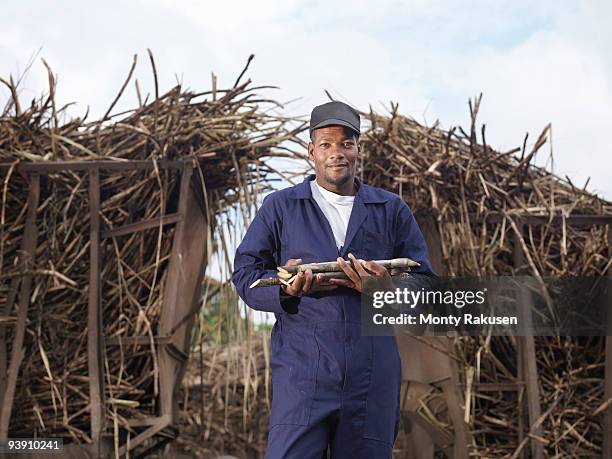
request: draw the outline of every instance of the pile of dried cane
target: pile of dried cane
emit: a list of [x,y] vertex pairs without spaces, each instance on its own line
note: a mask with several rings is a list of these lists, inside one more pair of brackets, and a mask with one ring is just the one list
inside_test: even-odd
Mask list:
[[264,456],[267,437],[272,385],[270,370],[269,332],[250,334],[235,344],[199,346],[193,350],[183,386],[181,428],[182,435],[177,439],[177,447],[186,452],[190,457],[211,459],[223,454],[229,454],[241,458],[259,458]]
[[[398,192],[418,216],[432,215],[435,227],[440,234],[441,254],[447,275],[459,276],[525,273],[535,276],[584,275],[607,275],[612,264],[609,229],[602,225],[575,227],[564,221],[565,215],[612,215],[612,204],[533,164],[536,154],[546,143],[550,132],[548,126],[530,147],[527,136],[521,147],[502,153],[495,152],[486,142],[484,126],[477,131],[476,117],[480,103],[479,99],[471,107],[472,125],[468,134],[459,128],[444,132],[436,125],[427,127],[399,114],[395,105],[389,117],[365,112],[371,127],[362,137],[364,156],[358,173],[364,182]],[[545,452],[548,457],[600,457],[602,442],[602,414],[609,405],[603,398],[604,376],[604,337],[539,337],[536,341]],[[470,456],[486,458],[509,457],[518,452],[520,427],[525,431],[527,423],[523,392],[496,390],[484,392],[479,390],[480,383],[515,384],[517,379],[517,344],[512,338],[458,338],[455,344],[462,377],[470,403],[466,416],[475,441]],[[251,425],[238,415],[241,407],[247,413],[259,413],[268,409],[268,366],[262,365],[256,383],[248,370],[249,356],[242,367],[209,379],[210,370],[204,370],[204,392],[221,377],[229,388],[218,401],[213,421],[222,413],[236,412],[223,427],[224,438],[239,439],[232,432],[248,433]],[[517,215],[526,213],[551,219],[548,225],[519,225]],[[265,389],[259,405],[253,407],[251,395],[243,399],[245,388],[250,384]],[[520,266],[515,265],[514,239],[526,262]],[[258,433],[249,444],[253,448],[259,437],[258,450],[264,448],[265,440]],[[243,354],[253,355],[243,346]]]
[[[142,100],[137,82],[140,106],[116,116],[111,111],[129,83],[134,67],[104,117],[94,121],[70,117],[65,106],[55,99],[55,77],[49,69],[49,94],[24,104],[13,81],[0,80],[9,88],[9,100],[0,117],[0,281],[0,382],[3,390],[6,384],[7,356],[11,356],[17,306],[21,302],[19,281],[24,275],[21,257],[28,198],[28,179],[19,169],[20,164],[62,160],[75,163],[98,159],[121,162],[145,160],[154,162],[151,169],[100,172],[100,219],[103,232],[176,212],[179,174],[157,165],[168,160],[189,158],[193,162],[212,231],[224,232],[219,215],[234,204],[248,208],[259,191],[269,189],[274,172],[264,158],[289,154],[287,143],[294,135],[285,118],[273,114],[279,104],[259,96],[249,81],[241,81],[244,70],[231,88],[219,89],[213,76],[212,91],[192,92],[177,86],[162,95],[158,92],[156,67],[151,56],[155,81],[154,98]],[[10,436],[60,436],[86,442],[90,441],[87,341],[87,314],[89,271],[89,199],[86,174],[66,167],[42,175],[36,223],[38,242],[31,272],[33,277],[24,347],[10,424]],[[161,224],[143,231],[106,237],[101,242],[101,299],[106,347],[103,361],[107,403],[105,407],[108,432],[116,437],[134,431],[130,422],[157,413],[159,385],[158,351],[155,344],[174,227]],[[134,344],[120,344],[129,336]],[[135,344],[139,337],[150,345]]]
[[[477,131],[476,118],[480,102],[480,98],[471,107],[472,125],[468,134],[460,128],[443,131],[437,125],[426,127],[398,113],[396,105],[389,116],[364,113],[371,127],[362,137],[364,155],[358,173],[364,182],[396,192],[403,197],[417,215],[433,215],[435,226],[441,236],[441,253],[446,271],[438,273],[457,276],[527,273],[535,276],[554,275],[606,275],[611,266],[609,230],[605,226],[575,227],[565,223],[563,216],[579,213],[585,215],[612,214],[612,204],[561,178],[533,164],[536,154],[546,143],[549,133],[548,126],[530,147],[526,136],[521,147],[501,153],[495,151],[486,143],[484,126]],[[536,339],[544,434],[545,452],[549,457],[600,457],[602,438],[602,414],[607,405],[603,399],[604,337],[556,337]],[[475,443],[471,447],[471,457],[492,458],[510,457],[517,452],[520,426],[524,429],[527,422],[524,408],[519,419],[524,393],[502,390],[482,392],[478,388],[480,383],[514,383],[518,372],[516,342],[509,338],[464,338],[456,339],[455,347],[460,363],[461,376],[470,402],[466,415]],[[251,359],[266,353],[254,352],[245,344],[240,352],[245,358],[238,368],[231,366],[217,374],[204,367],[198,393],[192,389],[189,394],[205,397],[201,403],[214,403],[204,395],[222,378],[226,388],[222,397],[215,397],[216,414],[211,414],[203,424],[205,432],[217,431],[223,435],[209,437],[208,443],[190,441],[192,451],[204,452],[204,445],[216,446],[216,451],[249,452],[255,457],[265,448],[265,438],[258,429],[248,444],[233,432],[247,435],[252,427],[250,413],[257,413],[258,422],[267,424],[259,415],[269,409],[269,365],[265,359]],[[518,225],[518,213],[550,217],[550,225]],[[525,265],[515,266],[513,240],[518,240],[525,259]],[[223,412],[225,421],[222,429],[213,428],[214,422]],[[236,450],[220,445],[221,438],[241,446]],[[399,458],[406,439],[400,434],[396,447]],[[443,431],[452,438],[452,427],[446,418]],[[253,405],[255,398],[249,388],[257,387],[260,399]],[[258,377],[250,362],[259,362]],[[245,389],[249,405],[241,405]],[[553,225],[553,217],[560,217],[561,225]],[[192,422],[196,414],[189,410]]]
[[[546,276],[609,276],[612,264],[611,227],[602,224],[574,226],[568,221],[571,215],[612,215],[612,204],[577,186],[568,178],[564,179],[534,165],[535,156],[551,136],[548,125],[531,146],[526,135],[521,147],[502,153],[495,152],[486,142],[485,126],[478,130],[476,120],[481,98],[470,106],[472,124],[469,132],[454,128],[444,132],[437,125],[426,127],[398,113],[397,106],[392,106],[390,117],[364,112],[372,127],[362,138],[365,153],[360,174],[365,182],[394,191],[402,196],[418,217],[429,217],[440,236],[440,249],[444,274],[452,276],[473,276],[522,274],[540,278]],[[550,457],[600,457],[602,444],[602,422],[606,404],[604,397],[604,337],[536,337],[536,355],[540,386],[544,451]],[[526,409],[518,399],[524,400],[524,393],[503,390],[482,392],[478,390],[478,383],[515,383],[517,379],[517,344],[509,338],[457,338],[455,346],[462,363],[462,374],[471,402],[467,418],[475,439],[474,457],[509,457],[517,451],[520,429],[526,434]],[[544,223],[521,222],[519,215],[540,216]],[[515,264],[517,250],[524,262]]]

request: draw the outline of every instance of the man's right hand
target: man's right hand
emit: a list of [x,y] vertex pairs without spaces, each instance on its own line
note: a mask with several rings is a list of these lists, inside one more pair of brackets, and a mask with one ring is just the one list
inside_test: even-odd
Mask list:
[[[282,284],[281,289],[287,294],[293,296],[300,297],[307,294],[323,291],[328,291],[336,289],[337,285],[324,284],[322,280],[322,274],[313,275],[312,270],[309,269],[304,272],[299,272],[294,280],[289,286]],[[302,263],[302,259],[289,259],[286,264],[288,266],[295,266]]]

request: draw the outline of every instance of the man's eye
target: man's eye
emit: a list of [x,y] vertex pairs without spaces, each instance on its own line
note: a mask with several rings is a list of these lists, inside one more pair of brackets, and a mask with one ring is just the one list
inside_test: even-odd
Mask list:
[[352,142],[345,142],[344,145],[344,147],[348,149],[348,148],[352,148],[353,144]]
[[325,148],[329,147],[329,143],[321,143],[320,146],[324,148]]

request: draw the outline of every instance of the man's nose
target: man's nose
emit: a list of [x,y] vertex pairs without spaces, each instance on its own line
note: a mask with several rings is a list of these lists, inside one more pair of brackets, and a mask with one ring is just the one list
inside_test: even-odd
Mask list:
[[331,149],[330,147],[329,157],[330,159],[341,158],[345,158],[345,155],[343,150],[340,145],[336,144],[332,144]]

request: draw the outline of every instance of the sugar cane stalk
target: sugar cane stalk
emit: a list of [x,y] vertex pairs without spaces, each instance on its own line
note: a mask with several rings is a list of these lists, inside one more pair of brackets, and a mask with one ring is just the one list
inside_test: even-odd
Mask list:
[[[279,277],[263,278],[257,280],[250,285],[250,288],[255,288],[271,286],[284,284],[289,285],[296,279],[297,275],[294,275],[287,280]],[[331,272],[312,273],[316,275],[321,274],[323,283],[327,283],[331,279],[350,279],[343,271],[329,271]],[[398,276],[411,270],[408,266],[404,268],[392,268],[388,271],[392,277]]]
[[[287,273],[296,274],[301,271],[304,272],[309,269],[314,273],[331,272],[338,272],[343,271],[337,262],[333,261],[333,262],[312,263],[290,266],[285,266],[277,267],[277,270],[282,273]],[[397,259],[383,260],[374,260],[374,262],[388,269],[395,268],[406,268],[419,266],[419,263],[408,258],[395,258]],[[350,260],[345,261],[352,267],[352,263]]]

